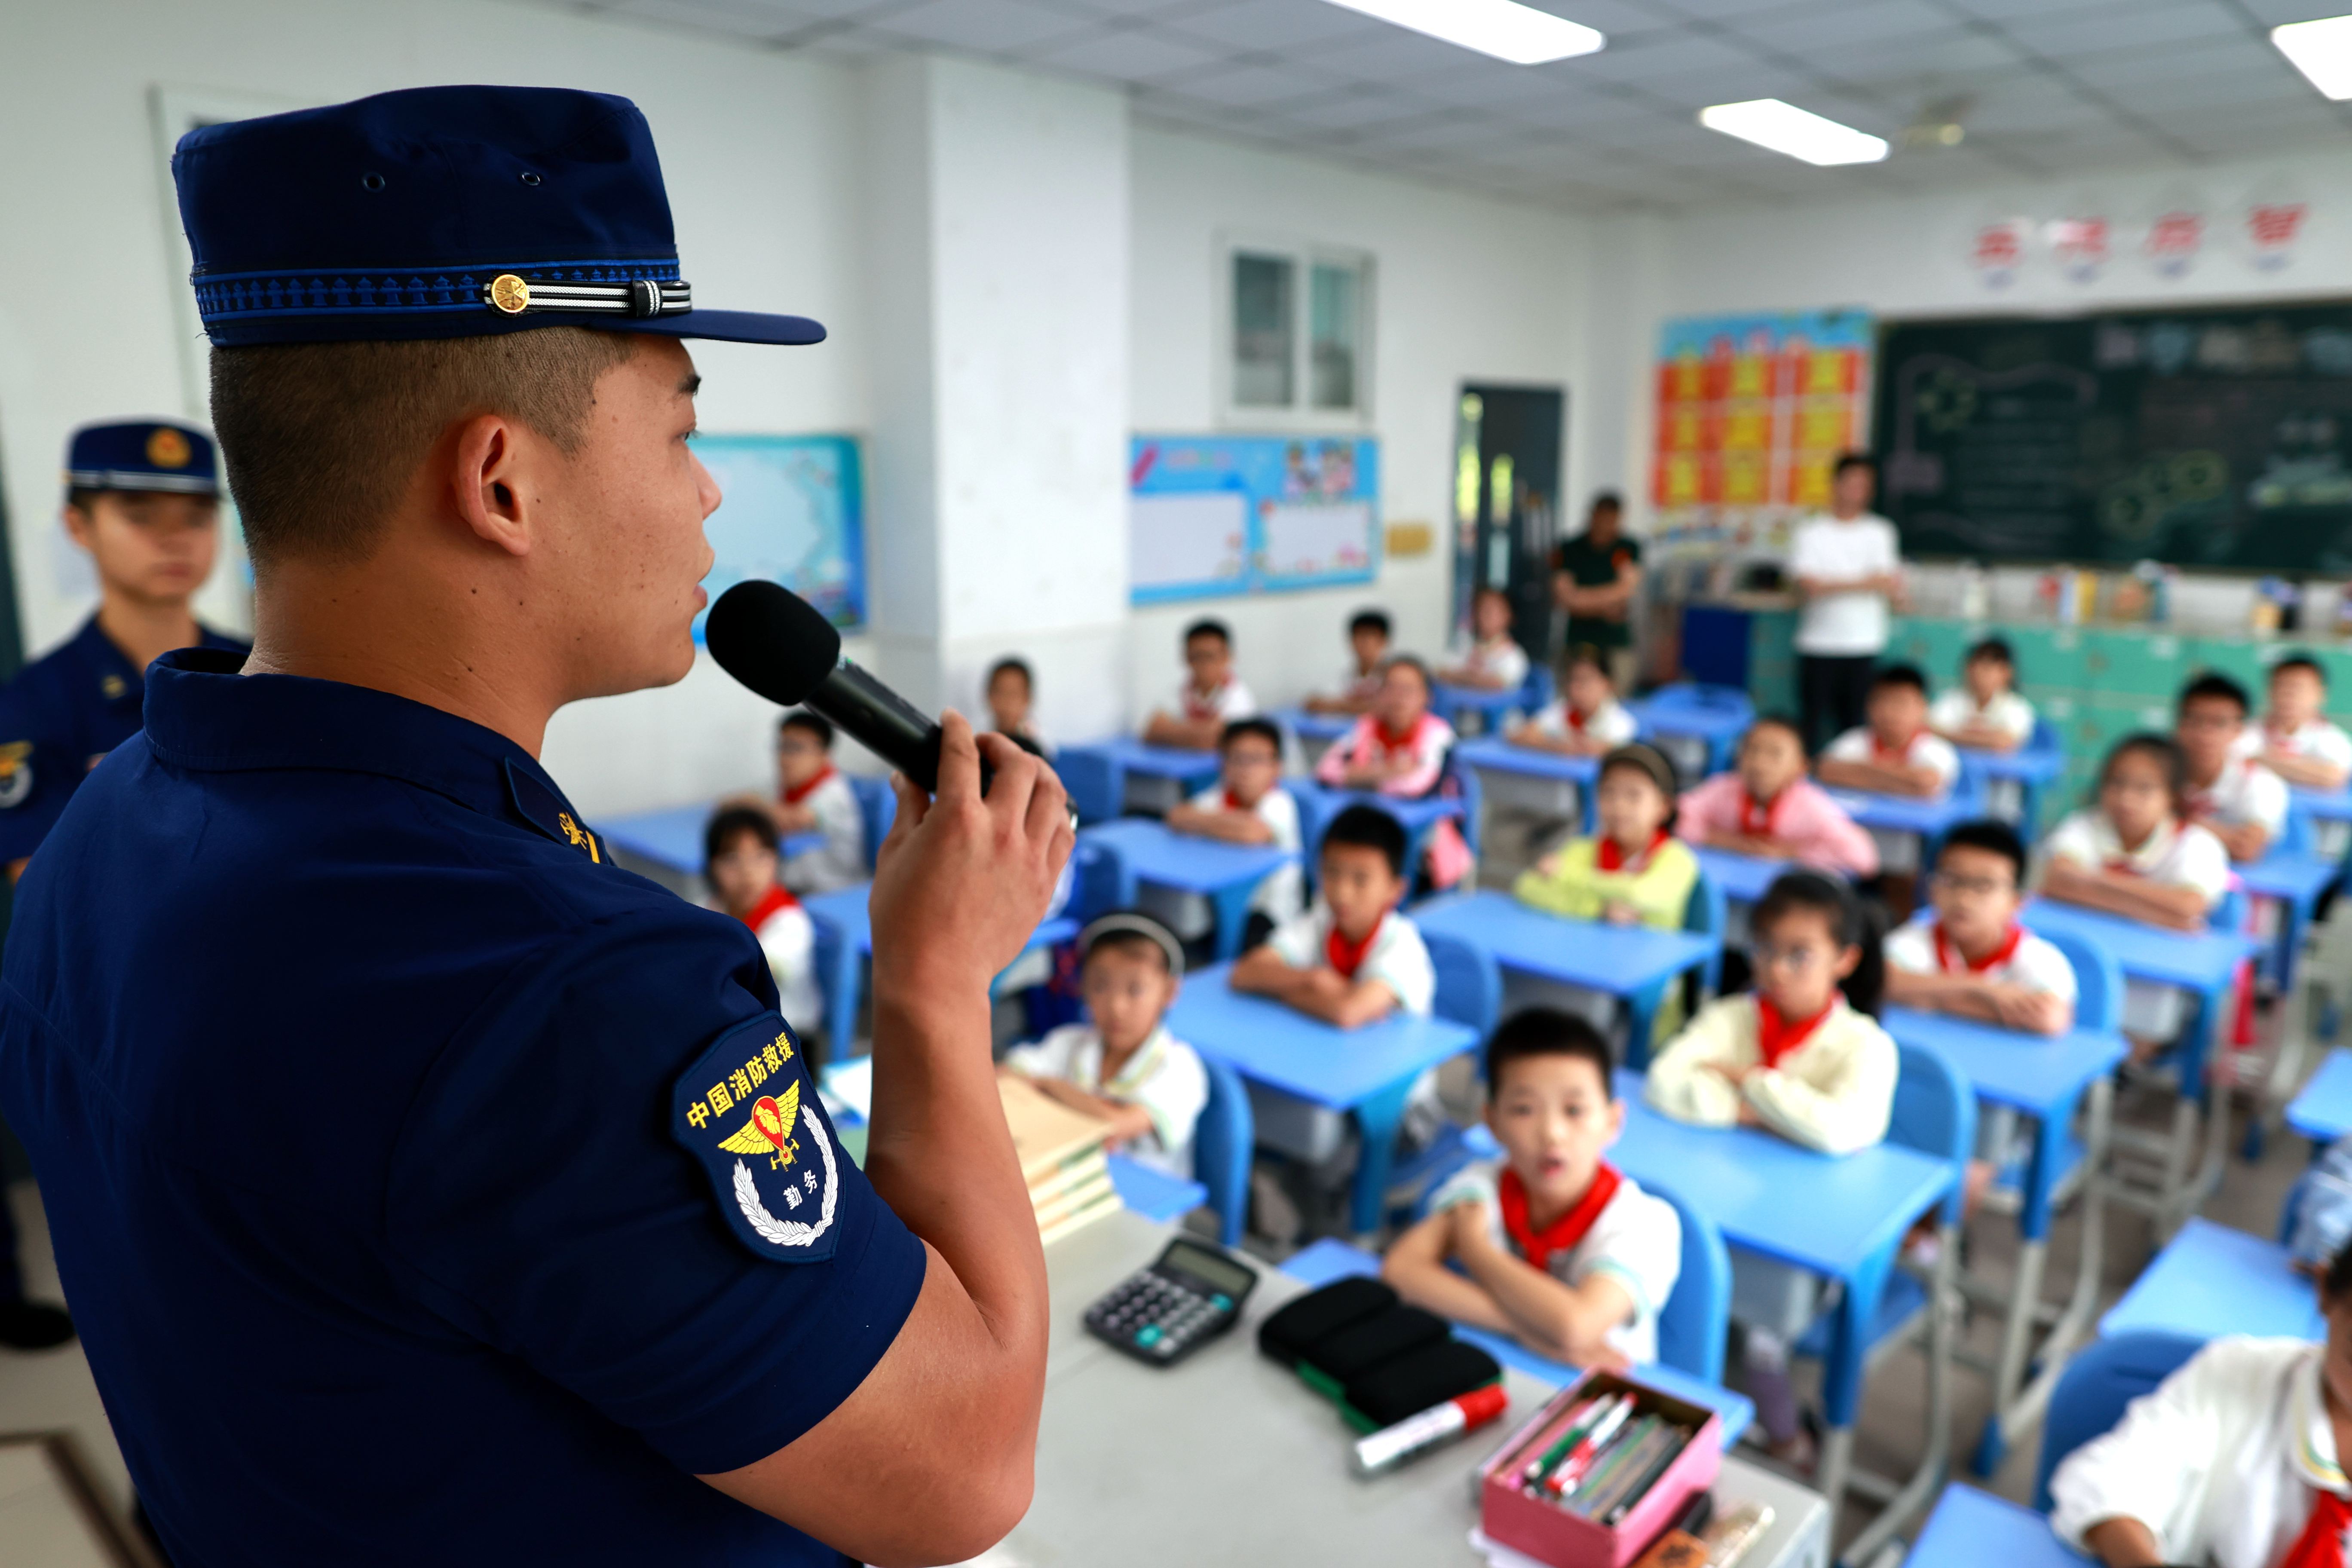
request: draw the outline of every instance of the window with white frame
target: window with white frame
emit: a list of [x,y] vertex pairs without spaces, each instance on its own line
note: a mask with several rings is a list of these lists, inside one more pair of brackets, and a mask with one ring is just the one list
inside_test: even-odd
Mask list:
[[1373,260],[1365,253],[1304,244],[1230,238],[1222,249],[1226,310],[1225,415],[1229,422],[1244,425],[1360,426],[1370,419]]

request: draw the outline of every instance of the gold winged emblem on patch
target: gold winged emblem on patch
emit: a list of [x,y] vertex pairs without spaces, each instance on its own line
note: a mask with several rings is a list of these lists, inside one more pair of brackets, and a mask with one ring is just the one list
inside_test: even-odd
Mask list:
[[762,1096],[755,1101],[748,1123],[718,1144],[722,1151],[744,1155],[767,1153],[772,1169],[780,1169],[793,1163],[799,1148],[792,1134],[799,1117],[800,1083],[794,1079],[781,1098]]

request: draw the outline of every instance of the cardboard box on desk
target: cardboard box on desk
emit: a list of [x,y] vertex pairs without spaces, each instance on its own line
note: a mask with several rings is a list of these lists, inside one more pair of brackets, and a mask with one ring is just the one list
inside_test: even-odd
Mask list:
[[[1488,1539],[1558,1568],[1628,1568],[1671,1523],[1690,1498],[1712,1486],[1719,1472],[1722,1448],[1719,1415],[1651,1387],[1633,1378],[1594,1371],[1564,1388],[1480,1467],[1481,1529]],[[1571,1411],[1592,1394],[1634,1394],[1637,1415],[1658,1414],[1688,1429],[1691,1435],[1674,1459],[1613,1526],[1574,1513],[1561,1502],[1528,1496],[1520,1480],[1526,1467],[1567,1430]]]

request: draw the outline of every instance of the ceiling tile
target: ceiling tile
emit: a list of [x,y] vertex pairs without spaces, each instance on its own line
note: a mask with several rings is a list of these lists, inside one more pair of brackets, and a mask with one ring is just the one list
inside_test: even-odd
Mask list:
[[1999,38],[1961,28],[1937,35],[1915,35],[1821,45],[1804,51],[1804,58],[1822,74],[1869,85],[2018,68],[2018,51]]
[[1275,111],[1280,118],[1316,132],[1354,132],[1366,127],[1446,113],[1447,106],[1409,93],[1365,88],[1351,88],[1283,105]]
[[1958,26],[1949,11],[1927,0],[1868,0],[1862,4],[1843,5],[1830,10],[1785,11],[1758,14],[1735,20],[1730,26],[1739,35],[1779,50],[1811,54],[1812,50],[1860,42],[1928,36],[1951,31]]
[[1986,19],[2005,23],[2018,19],[2076,15],[2084,12],[2115,8],[2120,0],[1949,0],[1958,10]]
[[1479,54],[1404,28],[1379,23],[1370,23],[1367,26],[1316,47],[1311,54],[1317,66],[1361,80],[1391,81],[1412,80],[1431,75],[1450,75],[1477,64],[1499,64]]
[[2344,13],[2343,0],[2242,0],[2246,9],[2264,27],[2307,20],[2326,18]]
[[2010,36],[2034,51],[2057,59],[2123,49],[2140,50],[2155,46],[2247,39],[2251,30],[2233,8],[2207,0],[2129,0],[2101,9],[2017,17],[2003,24]]
[[874,25],[877,30],[917,40],[1000,55],[1025,55],[1049,40],[1060,40],[1084,32],[1087,25],[1068,13],[1020,0],[926,0],[925,4],[889,15]]
[[1163,80],[1156,84],[1162,91],[1211,103],[1279,111],[1284,106],[1322,97],[1339,85],[1327,75],[1295,67],[1274,67],[1256,65],[1223,65]]
[[1357,145],[1376,149],[1395,149],[1428,153],[1449,152],[1473,156],[1478,149],[1493,147],[1509,137],[1509,128],[1481,116],[1433,118],[1372,128]]
[[1700,70],[1718,71],[1759,65],[1755,53],[1724,38],[1684,33],[1673,36],[1656,35],[1572,62],[1585,74],[1601,79],[1629,82],[1648,82]]
[[1160,30],[1123,26],[1090,34],[1068,43],[1055,43],[1034,56],[1040,63],[1120,80],[1139,80],[1199,68],[1219,58],[1212,49]]
[[1167,22],[1173,30],[1219,44],[1228,52],[1286,51],[1345,37],[1363,37],[1388,25],[1321,0],[1221,0],[1211,8],[1194,10]]

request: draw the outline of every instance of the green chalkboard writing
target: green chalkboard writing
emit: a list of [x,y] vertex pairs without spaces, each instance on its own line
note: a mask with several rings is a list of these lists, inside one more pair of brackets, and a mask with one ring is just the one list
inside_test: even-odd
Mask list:
[[2352,303],[2111,314],[2063,320],[1992,319],[1885,324],[1880,334],[1874,428],[1883,477],[1881,509],[1900,527],[1908,554],[2033,561],[2164,561],[2184,565],[2278,571],[2352,572]]

